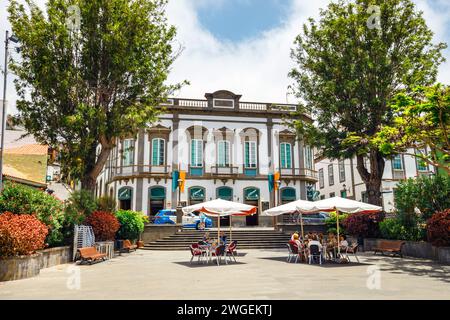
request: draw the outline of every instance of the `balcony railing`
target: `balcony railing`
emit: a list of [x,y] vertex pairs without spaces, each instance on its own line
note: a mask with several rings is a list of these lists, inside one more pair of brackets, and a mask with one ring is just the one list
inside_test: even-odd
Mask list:
[[171,166],[167,165],[162,166],[142,165],[132,165],[130,166],[114,167],[110,168],[113,176],[127,176],[139,174],[162,175],[167,175],[171,173]]
[[318,172],[314,170],[306,168],[281,168],[280,171],[281,177],[288,176],[288,177],[295,176],[299,176],[311,179],[313,179],[317,180],[318,178]]
[[225,166],[220,166],[216,165],[211,167],[211,173],[212,175],[221,176],[229,176],[238,175],[239,173],[239,167],[233,166],[229,166],[223,167]]
[[[249,111],[267,111],[290,112],[295,112],[297,109],[297,105],[291,104],[273,104],[269,103],[247,102],[239,102],[236,107],[238,110]],[[209,107],[208,100],[194,99],[181,99],[171,98],[161,105],[166,108],[176,107],[199,108],[201,109]],[[224,108],[216,107],[222,109]]]

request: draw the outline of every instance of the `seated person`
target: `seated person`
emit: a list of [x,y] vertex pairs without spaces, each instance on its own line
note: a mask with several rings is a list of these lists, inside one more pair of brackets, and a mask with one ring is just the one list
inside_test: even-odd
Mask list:
[[221,244],[226,246],[227,244],[227,237],[223,231],[221,231],[220,234],[220,240]]
[[296,238],[298,239],[299,237],[299,233],[300,232],[296,231],[292,234],[291,239],[291,241],[295,241],[295,237]]
[[299,235],[296,233],[294,233],[293,238],[293,240],[291,240],[297,247],[298,248],[302,248],[302,244],[303,245],[301,241],[300,240]]
[[314,235],[310,241],[308,243],[308,248],[309,248],[313,245],[317,245],[319,248],[319,250],[322,250],[322,245],[318,240],[318,236],[316,235]]
[[199,244],[202,245],[209,245],[207,246],[211,245],[211,240],[209,234],[209,232],[206,232],[203,237],[201,241],[199,241]]
[[345,235],[341,235],[340,238],[339,246],[342,248],[346,248],[345,249],[349,246],[348,240],[347,242],[346,237]]

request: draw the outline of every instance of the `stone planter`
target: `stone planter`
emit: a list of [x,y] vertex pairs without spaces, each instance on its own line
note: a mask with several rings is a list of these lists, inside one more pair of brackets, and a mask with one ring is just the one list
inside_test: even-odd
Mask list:
[[40,273],[41,266],[40,253],[36,253],[28,256],[21,256],[10,258],[4,259],[0,259],[0,281],[6,281],[23,279],[33,277]]
[[0,281],[6,281],[23,279],[33,277],[39,274],[41,269],[71,262],[71,249],[68,245],[64,247],[59,247],[40,250],[34,254],[27,256],[22,256],[5,259],[0,259]]
[[71,258],[72,252],[70,246],[63,246],[65,247],[60,247],[45,249],[37,252],[41,255],[40,259],[40,263],[41,269],[68,263],[72,261],[72,256]]

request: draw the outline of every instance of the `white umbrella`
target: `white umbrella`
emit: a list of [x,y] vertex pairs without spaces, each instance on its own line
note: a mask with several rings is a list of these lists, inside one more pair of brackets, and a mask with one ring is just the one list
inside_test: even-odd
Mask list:
[[298,200],[292,202],[275,207],[264,211],[262,215],[273,216],[278,216],[283,214],[300,212],[300,219],[302,239],[304,239],[303,220],[303,213],[306,211],[311,211],[314,207],[314,203],[309,201],[302,200]]
[[182,208],[183,213],[202,212],[209,216],[217,216],[218,220],[218,240],[220,245],[220,217],[227,216],[246,216],[255,214],[257,211],[257,207],[240,203],[238,203],[220,199],[210,201],[189,206]]
[[[308,212],[329,211],[336,211],[337,237],[339,243],[339,232],[340,234],[339,225],[339,212],[350,213],[373,213],[378,212],[383,210],[382,207],[369,204],[357,201],[339,197],[334,197],[325,199],[313,202],[314,205],[312,209],[308,210],[308,208],[306,208]],[[338,244],[338,253],[340,253],[340,247]]]

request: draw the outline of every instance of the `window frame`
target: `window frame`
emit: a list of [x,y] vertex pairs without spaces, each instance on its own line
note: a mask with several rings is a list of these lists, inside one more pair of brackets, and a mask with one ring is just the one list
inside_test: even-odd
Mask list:
[[328,167],[328,178],[329,186],[333,186],[334,184],[334,166],[333,164],[329,164]]
[[[194,168],[203,168],[204,166],[203,161],[203,157],[204,149],[203,151],[204,145],[204,141],[201,139],[191,139],[190,146],[190,166]],[[195,149],[197,153],[196,152],[195,157],[196,155],[195,164],[193,160],[194,155],[193,152],[193,147],[194,143],[196,144]],[[201,156],[199,157],[198,151],[201,150]],[[198,144],[199,142],[201,146],[200,150]],[[200,163],[196,161],[200,159]]]
[[[126,167],[134,166],[135,156],[134,158],[135,144],[135,140],[130,138],[131,139],[124,139],[122,142],[122,164],[125,168]],[[128,146],[127,144],[129,141],[130,145]]]
[[[257,169],[258,167],[257,147],[257,142],[255,141],[245,141],[244,144],[244,167],[247,169]],[[252,151],[252,144],[254,147],[254,151]],[[248,164],[247,161],[247,153],[248,151],[248,160]],[[247,144],[249,146],[247,152]],[[254,163],[252,163],[252,160],[254,160]],[[254,154],[251,153],[253,152]]]
[[[288,142],[283,142],[281,143],[280,144],[280,168],[283,169],[292,169],[292,144]],[[287,151],[286,146],[289,146],[289,157],[287,157]],[[283,149],[284,151],[284,158],[283,155]],[[284,145],[284,149],[283,147]],[[284,165],[283,163],[284,161]]]
[[345,164],[345,160],[339,160],[338,162],[339,180],[341,183],[346,181],[346,175]]
[[[166,147],[166,140],[162,138],[158,137],[152,139],[151,159],[151,162],[150,162],[152,166],[163,166],[165,165]],[[156,145],[158,149],[158,157],[157,157],[159,161],[162,161],[162,163],[159,163],[155,164],[154,161],[154,152]],[[161,141],[162,143],[162,155],[161,152]]]
[[[217,143],[217,166],[223,168],[227,168],[231,166],[231,145],[230,141],[226,140],[219,140]],[[225,146],[225,149],[223,150],[224,156],[224,161],[225,162],[221,163],[221,145]]]

